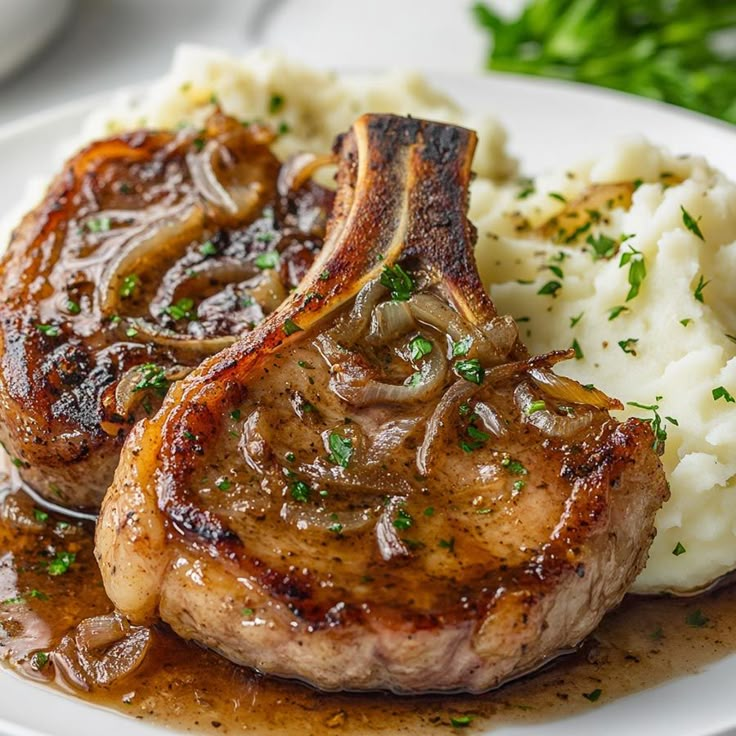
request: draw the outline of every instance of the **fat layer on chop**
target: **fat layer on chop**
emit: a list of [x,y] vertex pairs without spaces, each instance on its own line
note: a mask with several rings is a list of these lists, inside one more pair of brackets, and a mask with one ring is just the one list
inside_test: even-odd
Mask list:
[[475,134],[457,127],[385,115],[366,115],[339,142],[338,192],[325,247],[298,290],[264,324],[173,386],[157,416],[139,424],[129,438],[100,516],[96,547],[106,589],[116,606],[136,623],[164,620],[178,633],[269,674],[302,679],[324,689],[389,689],[399,692],[488,689],[525,672],[580,641],[621,598],[644,563],[654,531],[653,518],[668,492],[649,426],[640,421],[615,422],[607,411],[620,405],[596,390],[556,376],[551,366],[569,353],[529,357],[510,318],[497,315],[479,280],[473,258],[474,231],[465,214]]
[[158,408],[171,380],[182,377],[205,357],[227,346],[276,308],[306,272],[321,244],[331,193],[311,183],[286,197],[279,194],[279,180],[287,172],[269,149],[274,136],[267,128],[245,125],[218,112],[212,115],[203,131],[137,132],[96,142],[71,159],[51,186],[43,202],[23,219],[0,263],[0,438],[24,481],[48,499],[67,506],[95,509],[111,481],[123,442],[135,421]]

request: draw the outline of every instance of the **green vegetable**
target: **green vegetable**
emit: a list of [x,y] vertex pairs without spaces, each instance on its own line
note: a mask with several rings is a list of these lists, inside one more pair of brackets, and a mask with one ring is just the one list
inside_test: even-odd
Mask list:
[[461,340],[457,342],[453,343],[452,349],[452,353],[453,357],[458,357],[466,355],[470,349],[472,345],[472,337],[466,337]]
[[111,225],[111,221],[109,217],[101,217],[99,218],[91,219],[86,224],[86,228],[89,232],[94,233],[105,232],[110,230]]
[[548,196],[557,200],[566,204],[567,200],[563,194],[556,192],[550,192],[549,191]]
[[481,384],[485,375],[485,371],[477,358],[470,359],[458,360],[455,364],[454,368],[458,375],[470,382],[479,385]]
[[630,250],[622,254],[619,264],[619,268],[629,265],[628,281],[630,288],[625,301],[629,301],[636,297],[639,293],[641,285],[646,276],[646,266],[643,254],[632,247],[628,246]]
[[701,628],[705,626],[709,623],[709,620],[703,613],[700,609],[696,609],[686,617],[686,623],[690,626],[696,628]]
[[188,320],[192,319],[192,310],[194,306],[194,300],[188,297],[184,297],[177,302],[165,308],[165,313],[175,320],[187,319]]
[[33,508],[33,515],[36,521],[43,523],[47,521],[49,517],[48,513],[37,508]]
[[44,668],[48,664],[49,660],[49,655],[44,652],[36,652],[31,659],[31,665],[33,669],[38,671]]
[[432,350],[432,343],[421,335],[413,338],[409,344],[410,354],[413,361],[417,361],[429,354]]
[[76,559],[76,554],[71,552],[57,552],[53,560],[50,561],[47,568],[48,574],[52,576],[59,576],[67,572]]
[[335,432],[331,432],[328,439],[328,442],[331,453],[329,458],[332,463],[347,468],[352,457],[354,450],[351,438],[346,438]]
[[269,113],[273,115],[279,112],[283,108],[285,100],[283,96],[279,94],[273,94],[270,99],[269,104]]
[[286,336],[289,336],[295,333],[304,330],[297,325],[294,321],[287,317],[283,325],[283,330]]
[[686,553],[686,548],[678,541],[672,552],[673,556],[679,556],[685,553]]
[[501,465],[507,469],[511,474],[518,475],[527,475],[528,471],[522,463],[507,456],[505,456],[501,461]]
[[412,294],[414,289],[414,283],[411,277],[398,263],[393,266],[384,266],[380,279],[380,283],[390,291],[392,299],[398,301],[408,301]]
[[584,354],[580,345],[577,339],[574,339],[571,346],[574,352],[575,359],[580,360],[584,358]]
[[603,691],[599,688],[597,688],[592,691],[588,693],[583,693],[583,697],[592,702],[596,702],[600,697]]
[[539,295],[548,295],[555,296],[557,291],[562,288],[562,284],[557,281],[553,280],[546,283],[541,287],[537,293]]
[[625,311],[629,311],[628,307],[621,305],[615,307],[610,310],[608,320],[610,321],[616,319],[622,313]]
[[698,0],[619,0],[530,0],[518,17],[508,19],[482,2],[473,7],[476,22],[494,38],[486,66],[494,70],[560,78],[617,89],[672,103],[736,123],[736,66],[733,62],[733,45],[715,43],[718,32],[736,27],[736,5],[730,0],[712,0],[706,4]]
[[35,327],[39,332],[49,337],[55,337],[59,336],[60,332],[58,325],[40,324]]
[[527,408],[525,412],[528,415],[541,411],[546,409],[546,404],[544,400],[537,400],[532,402]]
[[721,386],[713,389],[712,392],[713,399],[716,400],[723,398],[726,403],[736,403],[736,401],[732,395],[728,391],[725,387]]
[[688,213],[681,204],[680,210],[681,208],[683,222],[687,228],[689,230],[698,237],[701,241],[705,240],[698,224],[701,218],[695,219]]
[[580,321],[584,315],[584,312],[582,312],[578,315],[570,318],[570,328],[572,328],[576,326]]
[[413,524],[413,518],[404,508],[399,508],[397,513],[397,517],[393,521],[393,526],[398,530],[404,531],[410,528]]
[[302,481],[295,481],[291,487],[291,495],[294,500],[300,502],[307,502],[309,499],[311,491],[310,487]]
[[203,255],[208,257],[216,255],[218,251],[217,248],[211,240],[208,240],[199,247],[199,252]]
[[274,251],[270,251],[259,254],[255,259],[254,262],[257,268],[264,270],[276,268],[279,262],[279,254]]
[[230,479],[226,477],[222,477],[217,480],[215,484],[218,489],[226,493],[232,487],[232,483]]
[[450,553],[454,552],[455,538],[451,536],[450,540],[440,539],[438,545],[440,548],[447,549]]
[[130,298],[133,294],[140,281],[139,276],[134,273],[125,276],[122,281],[119,291],[120,297],[124,299]]
[[586,238],[586,242],[593,248],[593,259],[596,260],[610,258],[615,255],[617,248],[616,241],[600,233],[597,237],[590,235]]
[[[636,402],[627,402],[627,405],[639,408],[654,413],[652,418],[642,419],[646,422],[650,424],[655,437],[653,448],[656,452],[661,448],[663,448],[667,439],[667,432],[662,423],[662,419],[658,412],[659,407],[658,403],[650,405],[646,405]],[[677,425],[677,421],[669,417],[666,417],[671,423]],[[660,396],[656,396],[654,400],[658,402],[663,398]]]
[[450,718],[451,725],[455,728],[465,728],[469,726],[474,719],[474,715],[466,714],[466,715],[454,716]]
[[633,338],[629,338],[622,341],[618,341],[618,344],[624,353],[629,354],[636,356],[636,343],[638,343],[638,339]]
[[161,396],[165,395],[169,385],[169,381],[163,367],[152,363],[141,364],[138,369],[141,375],[139,382],[133,387],[133,391],[153,390]]
[[709,281],[704,281],[704,277],[701,275],[694,291],[694,298],[700,302],[704,303],[703,291],[706,286],[711,282]]
[[77,315],[81,312],[81,308],[79,304],[75,301],[69,298],[66,303],[66,308],[69,313],[73,315]]

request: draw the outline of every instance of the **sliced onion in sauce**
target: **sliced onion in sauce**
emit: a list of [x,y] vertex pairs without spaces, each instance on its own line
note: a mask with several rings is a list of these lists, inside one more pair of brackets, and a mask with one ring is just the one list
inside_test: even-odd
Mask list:
[[547,436],[560,438],[569,438],[589,426],[593,418],[593,410],[589,407],[575,405],[574,414],[563,416],[547,408],[532,410],[532,405],[535,400],[535,395],[529,382],[525,381],[517,386],[514,392],[514,399],[521,413],[523,421],[534,426]]
[[[140,404],[147,392],[136,388],[141,380],[140,364],[127,370],[122,376],[116,387],[115,392],[116,413],[125,418]],[[193,367],[175,365],[165,368],[164,373],[169,382],[182,379],[192,371]]]
[[391,300],[380,303],[373,310],[369,332],[366,337],[367,342],[375,344],[383,344],[412,330],[416,324],[408,302]]
[[334,154],[322,155],[306,152],[301,152],[289,158],[280,170],[277,185],[279,195],[285,197],[291,192],[300,188],[310,179],[319,168],[336,163]]
[[623,410],[623,405],[616,399],[610,397],[595,387],[587,388],[571,378],[555,374],[551,371],[540,368],[531,368],[528,372],[534,382],[549,395],[562,401],[579,404],[583,404],[609,410]]

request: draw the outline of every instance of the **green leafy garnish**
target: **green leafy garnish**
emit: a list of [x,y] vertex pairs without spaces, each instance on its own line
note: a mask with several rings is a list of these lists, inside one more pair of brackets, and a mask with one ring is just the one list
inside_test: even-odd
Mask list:
[[48,563],[47,570],[49,575],[54,576],[59,576],[65,574],[76,560],[76,554],[71,552],[57,552],[53,560]]
[[584,315],[584,312],[582,312],[578,315],[570,318],[570,328],[572,328],[576,326],[580,321]]
[[681,208],[683,222],[687,229],[695,235],[702,241],[705,240],[698,224],[701,218],[695,219],[688,213],[681,204],[680,210]]
[[398,264],[391,266],[384,266],[380,279],[380,283],[389,290],[393,300],[400,301],[408,301],[412,294],[414,289],[414,282],[410,275]]
[[600,697],[603,691],[599,688],[597,688],[592,691],[588,693],[583,693],[583,697],[592,702],[596,702]]
[[574,339],[571,346],[574,352],[574,356],[576,360],[580,360],[584,358],[584,354],[580,345],[577,339]]
[[714,400],[723,399],[727,403],[736,403],[736,401],[734,398],[724,386],[720,386],[713,389],[712,394]]
[[44,324],[36,325],[36,329],[42,334],[49,337],[56,337],[60,335],[60,328],[56,325]]
[[563,194],[556,192],[548,192],[548,196],[561,202],[565,203],[568,201],[567,200]]
[[166,375],[165,369],[161,366],[151,363],[139,365],[138,370],[141,376],[137,384],[133,388],[134,392],[145,390],[152,390],[161,396],[165,395],[169,385],[169,381]]
[[304,329],[295,323],[291,318],[287,318],[283,324],[283,330],[286,336],[289,336]]
[[629,250],[621,255],[619,263],[619,268],[629,265],[628,280],[630,288],[625,301],[629,301],[636,297],[639,293],[641,285],[646,276],[646,266],[644,257],[642,253],[629,245]]
[[559,281],[553,280],[546,283],[538,290],[537,295],[548,295],[555,296],[558,290],[562,288],[562,285]]
[[696,628],[701,628],[705,626],[709,623],[709,620],[703,613],[700,609],[696,609],[686,617],[686,623],[690,626]]
[[329,457],[331,463],[347,468],[354,452],[354,450],[351,439],[342,436],[336,432],[331,432],[328,439],[328,442],[331,453]]
[[285,100],[283,96],[279,94],[273,94],[269,101],[269,113],[273,115],[279,112],[283,108]]
[[636,345],[639,340],[634,338],[629,338],[618,342],[619,347],[621,348],[624,353],[629,354],[636,356]]
[[311,489],[307,484],[302,481],[295,481],[291,486],[291,493],[292,497],[295,501],[303,503],[308,501],[310,497]]
[[125,276],[122,281],[119,291],[120,297],[124,299],[129,298],[134,294],[134,292],[140,281],[139,276],[134,273]]
[[48,664],[49,660],[49,655],[45,652],[36,652],[31,658],[31,665],[34,670],[40,671]]
[[597,237],[590,235],[586,238],[586,242],[593,248],[593,259],[595,260],[612,258],[617,250],[617,242],[603,234],[599,234]]
[[221,477],[215,482],[215,486],[221,491],[226,492],[230,490],[232,486],[232,482],[229,478],[225,477]]
[[69,313],[73,315],[77,315],[81,312],[81,308],[79,304],[75,301],[69,298],[66,303],[66,308]]
[[164,311],[173,319],[177,321],[183,319],[192,320],[192,310],[194,306],[194,300],[189,297],[183,297],[174,304],[169,305]]
[[421,335],[418,335],[409,342],[410,354],[413,361],[417,361],[428,355],[432,350],[432,343]]
[[264,270],[272,269],[276,268],[279,262],[279,253],[274,251],[270,251],[259,254],[255,259],[254,262],[257,268]]
[[466,355],[470,349],[472,345],[473,339],[469,336],[458,341],[453,343],[452,348],[452,353],[453,357],[460,357]]
[[626,311],[630,311],[629,308],[623,305],[618,306],[614,307],[609,311],[609,315],[608,320],[609,321],[616,319],[621,314]]
[[467,714],[466,715],[452,716],[450,719],[451,725],[455,728],[465,728],[469,727],[474,719],[474,715]]
[[393,525],[397,530],[404,531],[413,526],[413,517],[403,508],[399,508],[396,517],[393,521]]
[[199,252],[203,255],[207,257],[213,256],[217,254],[218,250],[214,243],[210,240],[209,239],[199,247]]
[[111,221],[109,217],[101,217],[99,218],[91,219],[86,224],[86,228],[89,232],[94,233],[105,232],[110,230],[111,225]]
[[37,508],[33,508],[33,513],[34,519],[40,523],[43,523],[47,521],[49,517],[48,513]]
[[501,461],[501,465],[506,468],[508,472],[514,475],[527,475],[528,472],[524,465],[519,461],[513,459],[506,455]]
[[481,384],[485,375],[485,371],[477,358],[470,359],[458,360],[454,366],[455,370],[459,376],[472,383],[479,385]]
[[704,299],[703,292],[704,288],[711,282],[709,281],[704,281],[704,276],[700,275],[698,283],[694,291],[694,297],[698,302],[704,303]]
[[[659,404],[646,405],[636,402],[627,402],[627,405],[653,412],[653,417],[642,420],[650,424],[655,438],[653,444],[653,448],[656,452],[663,448],[667,439],[667,431],[662,422],[662,418],[658,412],[659,408]],[[671,423],[677,425],[677,421],[669,417],[666,417]],[[655,400],[658,402],[663,398],[658,395]]]
[[546,404],[544,400],[536,400],[531,402],[525,411],[525,414],[530,415],[535,413],[546,409]]
[[676,545],[672,551],[673,556],[679,556],[685,553],[686,553],[686,548],[678,541]]

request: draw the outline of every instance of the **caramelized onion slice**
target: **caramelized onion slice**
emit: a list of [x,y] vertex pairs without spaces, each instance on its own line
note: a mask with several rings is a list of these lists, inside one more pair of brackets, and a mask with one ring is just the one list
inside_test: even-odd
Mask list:
[[536,427],[544,434],[550,437],[570,438],[590,425],[594,413],[590,407],[576,405],[572,415],[562,416],[549,409],[545,408],[534,410],[532,404],[536,400],[530,382],[524,381],[517,386],[514,392],[514,399],[522,415],[522,420]]
[[[136,388],[142,379],[140,364],[126,371],[122,376],[116,387],[115,393],[116,413],[123,417],[127,416],[138,406],[148,391]],[[168,382],[182,379],[192,371],[192,367],[176,365],[164,369],[164,375]]]
[[55,666],[72,686],[87,691],[100,687],[107,687],[135,672],[143,663],[152,641],[152,634],[150,628],[132,625],[120,614],[118,612],[83,620],[71,633],[66,635],[52,654]]
[[319,168],[336,163],[336,157],[332,154],[322,155],[306,152],[301,152],[289,158],[280,170],[277,185],[279,195],[285,197],[292,191],[298,190],[311,178]]
[[607,410],[620,410],[624,408],[621,402],[608,396],[597,388],[587,388],[573,379],[558,375],[551,371],[542,368],[532,367],[528,372],[535,384],[551,397],[563,401],[578,404],[583,404]]

